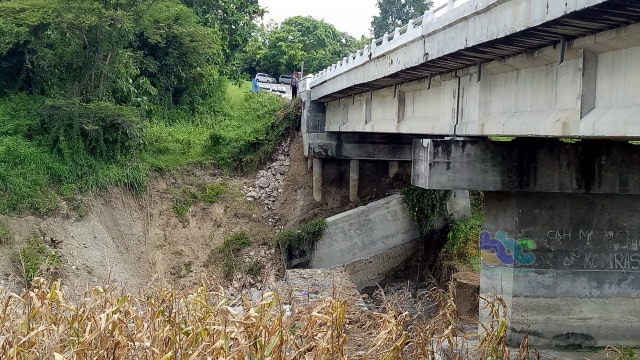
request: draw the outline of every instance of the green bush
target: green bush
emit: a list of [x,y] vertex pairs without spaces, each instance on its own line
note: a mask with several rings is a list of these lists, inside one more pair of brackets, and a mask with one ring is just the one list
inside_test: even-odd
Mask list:
[[285,258],[287,268],[297,264],[293,263],[297,261],[304,263],[308,260],[315,249],[315,244],[319,241],[327,227],[327,223],[325,219],[318,219],[296,227],[292,229],[284,230],[277,235],[275,240],[277,245],[280,249]]
[[223,253],[236,253],[241,250],[251,245],[252,243],[251,239],[247,233],[243,231],[232,234],[226,238],[223,242],[218,248],[218,252]]
[[251,276],[256,277],[257,277],[261,275],[264,268],[264,264],[260,261],[259,260],[255,260],[248,265],[245,271],[245,273]]
[[447,258],[462,265],[466,265],[475,270],[479,270],[478,266],[479,250],[479,241],[482,228],[483,217],[481,212],[476,212],[469,218],[454,222],[450,225],[447,239],[442,254]]
[[225,279],[230,280],[235,272],[241,267],[241,265],[237,257],[239,251],[246,248],[252,244],[252,240],[246,232],[242,231],[231,234],[225,239],[221,245],[212,250],[204,264],[204,266],[216,266],[221,269]]
[[53,151],[66,159],[78,159],[85,154],[101,160],[111,162],[117,159],[126,158],[141,145],[142,135],[144,127],[138,111],[133,107],[117,106],[109,103],[97,102],[88,104],[80,103],[77,99],[68,101],[52,101],[43,107],[40,125],[36,133],[42,136],[47,146]]
[[49,273],[59,271],[61,264],[60,258],[52,251],[48,249],[40,237],[36,235],[34,235],[25,246],[20,249],[19,254],[19,260],[23,270],[25,282],[29,282],[35,277],[39,276],[46,272]]

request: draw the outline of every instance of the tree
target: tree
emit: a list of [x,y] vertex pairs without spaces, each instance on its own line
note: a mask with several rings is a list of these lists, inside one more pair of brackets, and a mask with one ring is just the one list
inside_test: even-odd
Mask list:
[[258,27],[254,21],[264,15],[265,11],[262,7],[260,7],[257,0],[181,0],[184,4],[193,9],[196,15],[201,19],[203,24],[219,31],[223,47],[224,62],[221,69],[224,75],[228,77],[237,77],[239,74],[239,59],[242,54],[246,52],[245,46],[250,40]]
[[263,39],[258,36],[249,46],[255,53],[246,55],[256,58],[255,62],[248,61],[244,64],[248,68],[253,68],[277,74],[288,74],[295,69],[299,69],[301,64],[304,63],[304,69],[306,73],[316,72],[334,63],[355,50],[364,46],[362,40],[357,40],[348,34],[337,30],[334,26],[325,22],[311,17],[296,16],[287,19],[269,31],[265,30],[262,34]]
[[381,38],[386,32],[391,32],[397,27],[403,26],[411,20],[419,17],[432,6],[432,0],[377,0],[377,6],[380,12],[380,16],[374,16],[371,25],[374,38]]
[[177,0],[10,0],[0,2],[0,80],[0,92],[23,91],[54,97],[76,98],[85,103],[96,101],[114,102],[119,105],[136,105],[146,108],[151,104],[166,106],[184,105],[193,110],[205,100],[220,92],[219,68],[223,62],[224,54],[220,32],[215,28],[203,26],[201,19],[189,8]]

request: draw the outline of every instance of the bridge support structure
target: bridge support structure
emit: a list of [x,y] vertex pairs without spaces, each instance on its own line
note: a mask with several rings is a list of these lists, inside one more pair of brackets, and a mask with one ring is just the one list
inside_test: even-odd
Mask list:
[[492,142],[488,140],[416,140],[414,144],[412,182],[424,188],[456,190],[464,189],[485,191],[483,232],[480,241],[482,263],[481,276],[481,294],[485,297],[500,295],[508,305],[509,339],[515,345],[526,333],[533,345],[544,347],[573,346],[636,346],[640,316],[637,309],[640,300],[640,146],[618,141],[592,140],[566,144],[556,139],[517,139],[509,142]]

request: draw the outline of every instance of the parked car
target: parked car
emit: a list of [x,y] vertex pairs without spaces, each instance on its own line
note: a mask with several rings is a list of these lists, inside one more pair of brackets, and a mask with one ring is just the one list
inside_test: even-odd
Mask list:
[[291,85],[291,76],[289,75],[280,75],[279,79],[279,83],[282,84],[286,84]]
[[270,83],[274,83],[275,85],[276,81],[275,78],[271,77],[269,74],[265,73],[257,73],[256,76],[257,81],[259,82]]

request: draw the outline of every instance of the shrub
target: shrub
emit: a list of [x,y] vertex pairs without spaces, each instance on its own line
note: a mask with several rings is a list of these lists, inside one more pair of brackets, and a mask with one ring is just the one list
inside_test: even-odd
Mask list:
[[230,253],[234,254],[243,249],[251,245],[252,243],[251,239],[247,233],[243,231],[232,234],[226,238],[223,242],[218,248],[218,252],[223,253]]
[[60,258],[52,251],[48,249],[46,245],[38,235],[34,235],[25,246],[20,249],[19,254],[19,261],[23,271],[25,282],[28,282],[45,273],[57,272],[61,266]]
[[449,259],[460,264],[468,266],[475,270],[479,270],[479,242],[483,218],[481,212],[476,212],[469,218],[454,222],[450,225],[446,243],[443,250],[443,255]]
[[325,219],[318,219],[299,226],[295,228],[282,231],[276,237],[276,242],[285,258],[287,268],[297,264],[296,261],[303,264],[307,261],[314,250],[317,242],[322,236],[327,227],[327,223]]
[[217,201],[220,196],[227,192],[227,183],[214,183],[206,185],[202,190],[201,193],[202,200],[209,203],[213,203]]
[[111,161],[128,157],[132,151],[136,150],[141,144],[143,125],[138,112],[135,108],[114,105],[109,103],[99,102],[84,104],[76,100],[67,101],[53,101],[43,107],[41,118],[40,127],[37,131],[42,135],[47,145],[55,152],[67,159],[75,159],[84,154],[106,161]]

